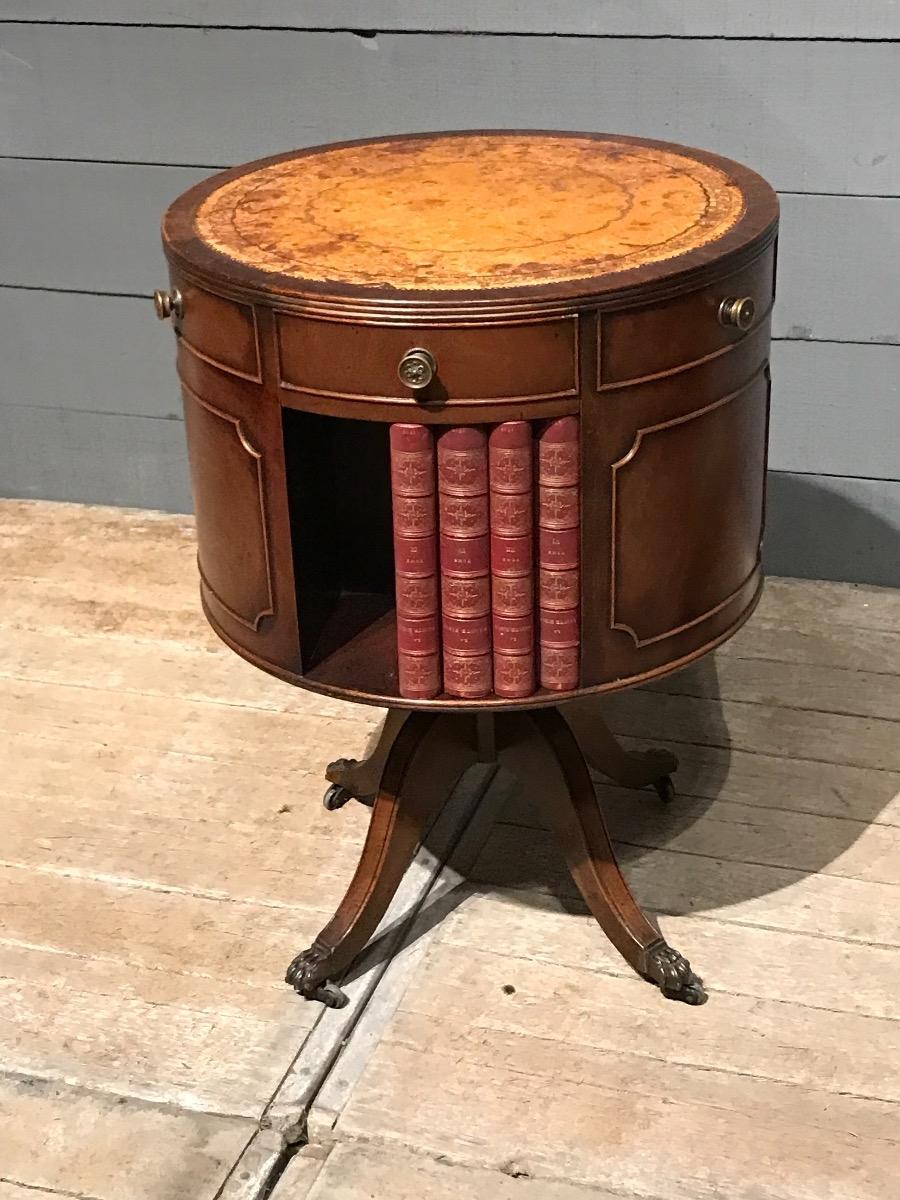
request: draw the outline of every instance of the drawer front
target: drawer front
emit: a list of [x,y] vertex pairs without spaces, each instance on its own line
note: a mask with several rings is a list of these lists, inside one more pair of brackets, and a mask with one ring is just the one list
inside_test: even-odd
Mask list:
[[[579,389],[577,317],[571,316],[544,322],[501,326],[431,327],[394,327],[350,324],[301,318],[281,313],[277,315],[281,387],[348,399],[418,400],[427,402],[471,402],[576,396]],[[397,370],[405,353],[419,347],[431,353],[437,367],[429,387],[417,392],[402,382]]]
[[192,284],[175,281],[182,296],[182,313],[176,324],[182,345],[199,358],[229,373],[253,382],[261,382],[261,372],[256,318],[252,307],[219,297]]
[[[708,357],[726,351],[746,338],[768,318],[774,291],[774,251],[773,247],[763,256],[737,273],[702,289],[647,308],[602,314],[598,324],[598,373],[597,388],[601,390],[691,366]],[[718,316],[722,300],[748,298],[753,301],[755,312],[752,324],[747,331],[721,322]]]

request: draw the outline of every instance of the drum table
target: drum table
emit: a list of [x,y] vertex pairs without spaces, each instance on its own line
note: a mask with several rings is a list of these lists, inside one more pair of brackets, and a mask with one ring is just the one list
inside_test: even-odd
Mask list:
[[[338,1006],[346,1000],[336,983],[371,937],[428,827],[468,764],[500,759],[541,788],[547,814],[587,905],[626,961],[668,997],[696,1004],[706,999],[701,981],[642,911],[619,870],[590,778],[589,766],[622,785],[670,795],[675,759],[665,751],[625,752],[596,712],[597,696],[671,673],[722,643],[749,617],[760,595],[769,384],[768,359],[778,211],[774,191],[753,171],[715,155],[662,142],[599,134],[498,131],[401,136],[330,145],[269,158],[216,175],[176,199],[163,220],[171,287],[155,296],[157,313],[174,325],[195,501],[202,606],[218,636],[251,663],[302,688],[390,710],[370,758],[332,762],[325,806],[335,808],[351,796],[373,805],[360,865],[334,918],[288,968],[287,979],[302,996]],[[506,446],[516,443],[522,487],[504,499]]]

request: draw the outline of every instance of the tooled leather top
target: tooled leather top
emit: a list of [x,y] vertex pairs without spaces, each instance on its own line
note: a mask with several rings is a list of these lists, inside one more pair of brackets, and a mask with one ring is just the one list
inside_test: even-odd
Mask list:
[[734,227],[745,209],[742,189],[720,168],[670,148],[592,137],[519,132],[430,135],[337,146],[251,168],[215,188],[198,206],[193,229],[201,241],[239,264],[300,279],[406,290],[507,288],[583,279],[672,259],[715,241]]

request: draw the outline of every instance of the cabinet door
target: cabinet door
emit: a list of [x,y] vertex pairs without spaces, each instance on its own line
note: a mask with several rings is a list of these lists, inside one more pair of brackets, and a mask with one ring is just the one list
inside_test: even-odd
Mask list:
[[596,455],[604,463],[593,484],[587,471],[584,528],[585,596],[583,623],[583,682],[592,683],[652,673],[702,652],[735,628],[754,603],[761,584],[760,550],[764,510],[769,381],[768,364],[751,345],[740,355],[661,381],[593,398],[600,410],[585,422],[585,456]]
[[188,344],[179,347],[179,362],[197,527],[198,563],[204,607],[213,626],[235,649],[261,664],[296,672],[300,669],[299,644],[286,496],[281,411],[276,398],[268,396],[261,383],[243,378],[199,358]]

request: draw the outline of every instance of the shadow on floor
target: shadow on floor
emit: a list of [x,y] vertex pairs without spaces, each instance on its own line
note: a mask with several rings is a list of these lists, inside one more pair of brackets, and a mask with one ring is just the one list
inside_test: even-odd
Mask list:
[[[669,806],[661,806],[652,791],[628,792],[599,783],[598,794],[623,867],[640,902],[661,912],[703,912],[735,904],[788,887],[804,875],[823,872],[856,842],[896,793],[896,774],[855,773],[854,767],[842,767],[834,746],[823,750],[823,763],[742,752],[740,764],[733,763],[732,740],[720,692],[714,654],[676,675],[668,686],[673,694],[681,678],[690,677],[689,695],[667,694],[643,688],[608,701],[610,707],[634,708],[634,695],[641,695],[642,731],[649,747],[657,738],[680,755],[681,769],[674,777],[681,794]],[[852,581],[880,585],[900,583],[900,530],[871,512],[803,478],[772,474],[769,479],[767,564],[771,572],[806,577],[847,577],[848,543],[854,546]],[[511,888],[510,898],[522,903],[541,903],[540,894],[550,891],[571,911],[585,912],[557,848],[533,810],[510,807],[486,846],[473,876],[481,887]],[[840,786],[854,788],[852,819],[818,802],[815,791]],[[776,708],[757,705],[760,728],[778,717]],[[666,884],[655,884],[655,873],[666,874]],[[896,686],[895,676],[885,675],[885,686]],[[619,735],[625,731],[620,720],[611,724]],[[682,853],[663,856],[668,847]],[[748,788],[755,802],[746,804]]]
[[[640,716],[631,747],[663,743],[681,757],[676,800],[665,806],[651,789],[628,791],[598,781],[598,796],[626,875],[639,902],[651,912],[670,914],[710,912],[778,891],[807,875],[823,872],[852,846],[895,795],[897,776],[887,771],[855,775],[856,768],[842,766],[832,747],[822,757],[829,761],[783,758],[738,747],[736,763],[714,655],[709,655],[672,679],[664,693],[659,684],[597,701],[618,736],[628,733],[630,713]],[[539,809],[516,793],[512,777],[498,776],[510,789],[510,798],[466,881],[448,893],[425,902],[416,925],[416,937],[437,925],[473,891],[502,889],[510,903],[545,906],[549,893],[569,912],[583,914],[587,911]],[[824,530],[832,526],[836,537],[857,536],[866,549],[860,561],[869,565],[857,582],[883,584],[900,564],[900,534],[888,522],[805,480],[779,475],[770,489],[770,522],[776,524],[776,551],[768,560],[784,572],[800,574],[811,565],[825,573],[840,551],[829,547]],[[853,818],[817,802],[817,792],[842,786],[853,790]],[[775,706],[753,705],[762,732],[768,720],[778,720]],[[382,936],[365,954],[367,964],[387,952],[390,936]],[[689,677],[690,686],[680,695],[677,680]],[[803,543],[803,552],[793,558],[789,547]],[[785,533],[791,514],[797,526]]]

